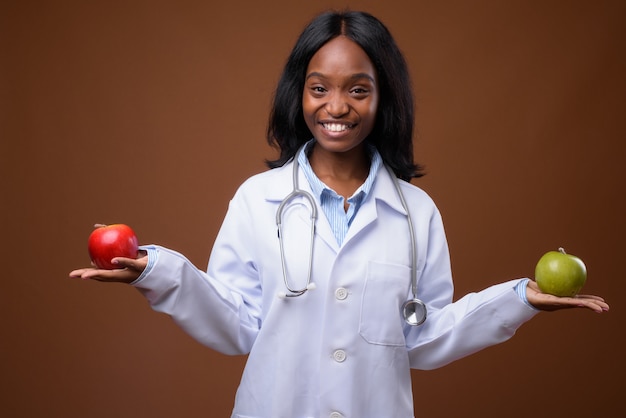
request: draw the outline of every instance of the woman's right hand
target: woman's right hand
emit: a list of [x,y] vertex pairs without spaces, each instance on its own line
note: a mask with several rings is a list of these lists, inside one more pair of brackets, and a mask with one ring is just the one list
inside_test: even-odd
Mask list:
[[69,277],[74,278],[80,278],[85,280],[90,279],[105,282],[112,282],[131,283],[139,277],[146,267],[148,262],[148,257],[146,251],[141,251],[137,259],[117,257],[112,260],[113,264],[117,264],[119,269],[110,270],[100,269],[93,267],[78,269],[70,272]]

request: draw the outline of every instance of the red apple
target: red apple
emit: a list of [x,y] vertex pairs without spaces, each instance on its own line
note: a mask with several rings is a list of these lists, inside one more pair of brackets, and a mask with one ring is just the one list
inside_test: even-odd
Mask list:
[[91,260],[97,268],[111,270],[119,267],[111,263],[111,260],[116,257],[136,258],[138,253],[138,240],[133,230],[128,226],[124,224],[116,224],[108,225],[96,224],[93,231],[90,235],[88,241],[88,250]]

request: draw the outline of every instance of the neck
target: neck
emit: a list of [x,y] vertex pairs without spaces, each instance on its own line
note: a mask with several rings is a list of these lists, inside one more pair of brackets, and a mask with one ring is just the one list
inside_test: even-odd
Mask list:
[[319,179],[338,193],[346,198],[350,197],[364,182],[368,175],[371,162],[364,143],[346,152],[331,152],[323,149],[317,144],[315,144],[309,155],[309,161],[314,172]]

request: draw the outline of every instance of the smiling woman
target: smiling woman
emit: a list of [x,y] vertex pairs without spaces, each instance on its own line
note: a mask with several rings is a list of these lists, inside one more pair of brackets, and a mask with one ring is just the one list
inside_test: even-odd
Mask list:
[[[265,160],[280,157],[265,141],[268,102],[303,23],[333,1],[93,1],[4,1],[0,7],[0,207],[2,218],[2,266],[0,316],[0,417],[179,418],[229,417],[248,356],[229,356],[207,348],[183,333],[168,316],[153,313],[142,295],[130,287],[65,278],[72,266],[90,265],[85,241],[95,222],[131,224],[143,243],[158,242],[177,249],[202,271],[235,189],[249,176],[266,170]],[[623,268],[626,202],[624,169],[626,96],[626,2],[613,0],[524,1],[457,1],[349,0],[352,7],[365,6],[389,26],[408,61],[413,82],[419,110],[410,115],[407,106],[392,107],[390,82],[403,78],[393,47],[384,54],[375,52],[376,24],[344,25],[345,35],[361,46],[376,67],[380,121],[389,120],[388,129],[405,129],[403,118],[416,118],[416,161],[423,163],[428,175],[412,181],[435,199],[445,222],[457,298],[507,278],[531,274],[541,255],[560,246],[583,259],[589,271],[583,292],[610,296],[618,306],[608,315],[593,315],[578,309],[552,314],[542,313],[518,331],[515,338],[433,371],[411,370],[412,391],[415,417],[613,417],[624,410],[623,387],[612,382],[626,373],[622,332],[626,317],[620,298],[626,291]],[[279,202],[293,189],[288,167],[269,170],[267,186],[253,182],[264,199],[233,199],[233,212],[249,208],[249,218],[235,216],[230,231],[242,234],[238,251],[247,275],[263,277],[262,328],[251,355],[268,364],[267,380],[285,376],[274,405],[304,405],[307,396],[289,398],[293,391],[314,386],[335,399],[334,413],[350,414],[341,407],[357,389],[343,374],[350,368],[352,381],[372,382],[370,393],[359,393],[368,403],[394,389],[396,380],[375,382],[362,353],[350,340],[356,336],[382,352],[403,351],[404,333],[384,324],[403,323],[397,308],[409,295],[407,222],[399,216],[402,205],[386,206],[378,190],[394,195],[390,176],[378,176],[364,197],[356,192],[352,208],[362,203],[343,237],[331,227],[351,219],[340,203],[329,215],[318,207],[314,248],[317,288],[298,298],[276,299],[276,293],[285,292],[274,215],[266,207]],[[289,206],[285,217],[285,253],[290,287],[305,288],[310,232],[306,208]],[[300,117],[306,67],[321,44],[341,34],[341,25],[326,25],[315,32],[322,41],[299,51],[302,63],[291,67],[301,83],[281,90]],[[195,305],[206,308],[232,306],[229,289],[247,283],[244,275],[230,281],[214,304]],[[313,138],[303,119],[286,118],[284,128],[303,128],[302,141]],[[362,251],[371,233],[386,229],[376,239],[376,255]],[[256,322],[246,321],[245,310],[228,324],[244,323],[241,339]],[[211,272],[223,273],[219,261],[224,245],[217,245]],[[176,289],[176,277],[173,273],[158,289]],[[300,164],[299,186],[309,187]],[[433,246],[417,253],[433,255],[440,247]],[[432,308],[421,332],[436,318]],[[255,264],[252,249],[268,262]],[[355,305],[362,306],[359,320],[353,320]],[[434,231],[419,227],[416,231],[434,237]],[[391,406],[381,417],[398,416]],[[256,375],[245,372],[253,388]],[[159,249],[166,264],[170,252]],[[319,339],[321,328],[332,334]],[[372,211],[372,197],[381,204]],[[357,257],[342,258],[353,249]],[[421,200],[421,212],[431,203]],[[478,322],[475,335],[484,335]]]
[[[375,17],[365,12],[328,12],[316,17],[299,36],[279,82],[268,132],[282,153],[279,162],[269,162],[273,169],[249,177],[233,195],[205,271],[198,269],[182,253],[157,245],[143,246],[140,258],[114,258],[120,270],[88,268],[71,271],[70,276],[105,281],[126,281],[145,296],[154,310],[170,315],[181,328],[202,344],[226,355],[248,354],[231,417],[260,418],[318,416],[373,418],[412,418],[414,414],[411,369],[431,370],[510,339],[519,327],[543,310],[584,308],[600,313],[610,307],[598,296],[557,297],[541,293],[530,278],[508,280],[453,301],[452,271],[441,212],[425,191],[401,179],[419,176],[419,167],[413,162],[412,133],[413,108],[407,66],[387,28]],[[406,318],[401,314],[407,303],[418,302],[421,310],[409,309]],[[300,184],[304,193],[293,194]]]

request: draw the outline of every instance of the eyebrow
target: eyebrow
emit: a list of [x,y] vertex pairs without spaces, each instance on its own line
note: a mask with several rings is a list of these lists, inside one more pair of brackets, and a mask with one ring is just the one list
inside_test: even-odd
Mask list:
[[[364,78],[369,80],[373,83],[375,84],[375,80],[370,74],[366,73],[356,73],[350,76],[350,78],[354,80]],[[307,80],[312,77],[328,78],[323,73],[317,72],[312,72],[307,75],[305,80]]]

